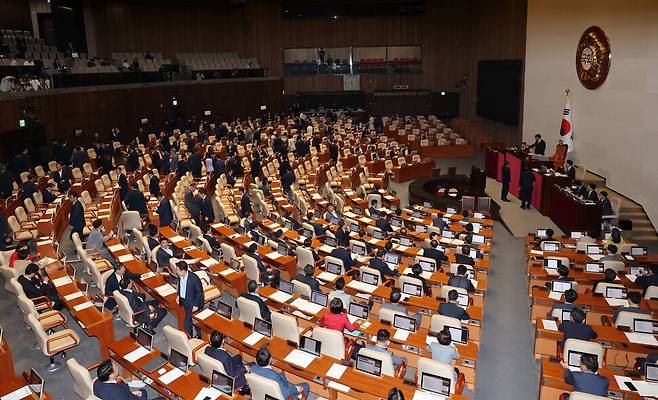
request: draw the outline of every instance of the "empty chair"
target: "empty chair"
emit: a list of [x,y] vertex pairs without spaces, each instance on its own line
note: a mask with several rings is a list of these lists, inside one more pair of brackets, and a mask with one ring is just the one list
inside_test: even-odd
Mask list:
[[167,353],[169,354],[171,349],[174,349],[187,357],[189,366],[196,364],[196,353],[204,350],[209,344],[203,340],[195,338],[189,339],[186,333],[168,325],[163,327],[163,332],[168,346]]
[[619,327],[621,326],[630,328],[632,332],[634,329],[634,319],[651,319],[650,315],[639,313],[628,311],[621,311],[617,314],[617,318],[615,323],[615,327]]
[[429,331],[432,332],[437,333],[443,330],[445,326],[458,327],[462,327],[462,324],[460,320],[456,318],[442,315],[438,314],[434,314],[431,318],[430,327]]
[[27,315],[34,315],[38,321],[42,326],[44,330],[48,331],[58,326],[66,325],[66,317],[60,312],[56,310],[47,309],[39,313],[32,300],[23,295],[18,295],[16,300],[21,311],[24,315],[24,319],[27,324]]
[[80,339],[77,333],[70,329],[66,329],[49,334],[45,330],[35,315],[30,314],[27,318],[27,322],[32,331],[35,336],[36,341],[41,350],[44,355],[49,357],[50,363],[48,366],[48,371],[53,372],[57,370],[61,367],[61,363],[55,361],[55,355],[60,354],[65,355],[65,351],[76,346],[80,343]]
[[293,288],[293,292],[298,294],[304,298],[309,299],[311,298],[312,291],[311,287],[307,284],[299,281],[297,280],[292,280]]
[[136,332],[137,329],[141,324],[136,318],[140,312],[134,312],[127,298],[116,289],[113,293],[113,297],[117,304],[118,308],[118,314],[125,323]]
[[569,396],[569,400],[609,400],[609,397],[604,397],[581,392],[572,392]]
[[299,336],[303,333],[304,329],[298,326],[297,320],[294,316],[279,312],[271,313],[272,331],[272,335],[293,343],[299,346]]

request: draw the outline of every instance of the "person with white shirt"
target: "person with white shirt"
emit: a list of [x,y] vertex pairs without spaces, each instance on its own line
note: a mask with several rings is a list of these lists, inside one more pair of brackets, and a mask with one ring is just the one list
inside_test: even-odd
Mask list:
[[156,254],[156,261],[159,267],[163,266],[168,266],[170,260],[174,255],[173,250],[169,246],[169,240],[165,237],[160,238],[160,248]]
[[[431,352],[433,360],[442,362],[454,366],[455,361],[460,358],[458,350],[452,342],[450,332],[446,329],[445,329],[438,333],[437,337],[438,341],[430,343],[427,347],[427,350]],[[457,371],[455,368],[453,379],[457,381]]]
[[[102,362],[97,368],[97,375],[98,379],[93,383],[93,392],[95,396],[103,400],[147,400],[147,392],[145,389],[135,390],[131,390],[129,386],[124,382],[117,381],[119,375],[119,371],[116,365],[109,359]],[[152,400],[160,400],[164,398],[158,397]]]
[[213,173],[214,171],[214,162],[212,153],[208,152],[206,155],[205,161],[204,161],[207,174],[209,175]]

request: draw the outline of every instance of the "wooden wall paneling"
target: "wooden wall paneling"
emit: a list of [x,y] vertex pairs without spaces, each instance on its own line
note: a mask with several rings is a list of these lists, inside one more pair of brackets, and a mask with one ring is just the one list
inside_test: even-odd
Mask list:
[[28,0],[0,0],[0,29],[7,29],[32,31],[32,22],[30,12],[30,5]]

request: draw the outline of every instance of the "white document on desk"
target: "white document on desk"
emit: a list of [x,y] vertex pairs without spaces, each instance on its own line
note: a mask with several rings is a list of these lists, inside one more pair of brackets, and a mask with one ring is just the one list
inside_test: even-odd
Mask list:
[[592,254],[587,256],[592,259],[592,260],[597,261],[604,257],[604,255],[600,254]]
[[409,247],[401,245],[399,245],[394,249],[397,251],[402,251],[402,252],[406,251]]
[[555,269],[544,268],[548,275],[553,276],[558,276],[559,274],[557,270]]
[[334,363],[326,373],[325,375],[330,378],[337,379],[341,379],[342,376],[347,369],[347,366],[335,363]]
[[306,302],[302,307],[300,307],[301,310],[314,315],[318,314],[320,311],[324,309],[324,307],[318,304],[310,302]]
[[656,340],[655,336],[651,334],[641,333],[628,332],[624,332],[629,341],[633,343],[647,345],[658,346],[658,340]]
[[270,299],[281,303],[285,303],[291,299],[292,297],[291,295],[282,291],[278,290],[267,297]]
[[244,339],[243,338],[242,342],[248,345],[253,346],[265,337],[265,336],[257,332],[253,332],[248,336]]
[[84,293],[80,291],[78,291],[64,296],[64,298],[66,301],[70,301],[79,297],[85,296],[84,295]]
[[175,243],[185,240],[186,239],[179,235],[177,235],[170,238],[169,239],[170,242]]
[[231,268],[227,268],[219,272],[220,275],[225,277],[232,274],[236,271]]
[[605,298],[607,303],[611,306],[614,307],[622,306],[623,307],[629,307],[629,303],[628,300],[624,299],[617,299],[609,298]]
[[78,312],[87,308],[94,307],[94,302],[92,301],[88,301],[77,305],[73,307],[76,312]]
[[1,397],[0,400],[18,400],[23,399],[27,397],[31,397],[32,393],[28,386],[25,386],[12,392],[6,395]]
[[207,268],[209,268],[220,263],[220,262],[213,258],[207,258],[209,259],[201,260],[200,263]]
[[118,257],[118,261],[121,263],[129,262],[134,260],[134,256],[131,254],[126,254]]
[[173,369],[159,377],[158,380],[160,380],[163,384],[167,385],[184,375],[185,373],[181,370],[177,368],[173,368]]
[[349,282],[347,286],[353,289],[358,290],[364,292],[370,293],[374,292],[377,288],[377,286],[358,281],[354,280],[353,280]]
[[535,256],[539,256],[539,257],[543,256],[543,251],[535,250],[530,250],[530,255]]
[[125,355],[123,358],[128,361],[132,363],[133,363],[139,359],[142,358],[147,355],[150,354],[150,351],[144,347],[141,346],[136,349]]
[[168,284],[165,284],[154,289],[160,295],[164,297],[165,297],[172,294],[177,293],[177,291],[172,285]]
[[399,341],[405,342],[409,336],[410,333],[411,332],[403,329],[397,329],[394,335],[393,334],[393,338]]
[[151,271],[148,272],[143,274],[141,274],[140,278],[141,280],[145,280],[155,276],[155,273]]
[[203,400],[207,398],[211,400],[215,400],[219,398],[222,394],[223,393],[214,388],[203,387],[195,397],[194,400]]
[[282,253],[281,255],[278,251],[273,251],[275,252],[268,253],[266,256],[271,259],[275,260],[281,257],[282,257]]
[[120,250],[124,250],[126,249],[124,245],[122,244],[117,244],[113,245],[108,247],[108,248],[111,252],[115,252]]
[[638,276],[627,274],[625,275],[628,280],[632,282],[635,282],[637,278],[637,277]]
[[551,299],[559,301],[562,297],[562,293],[561,292],[557,292],[551,291],[548,296]]
[[331,246],[325,244],[320,247],[319,248],[320,251],[326,253],[331,253],[335,248]]
[[446,398],[447,397],[432,392],[421,390],[416,390],[413,396],[412,400],[445,400]]
[[337,382],[333,381],[329,381],[328,384],[329,387],[345,393],[349,392],[350,388],[349,386],[341,384]]
[[639,380],[637,381],[632,381],[633,384],[638,390],[639,395],[645,397],[658,397],[658,384]]
[[303,368],[307,368],[317,357],[311,354],[297,349],[293,349],[284,359],[284,361],[294,364]]
[[350,323],[353,324],[357,321],[359,320],[359,318],[350,314],[348,314],[346,315]]
[[338,278],[338,275],[332,273],[326,272],[322,272],[316,276],[317,279],[322,280],[326,282],[332,282]]
[[197,314],[196,313],[196,318],[203,320],[214,314],[214,311],[209,309],[205,309]]
[[69,276],[62,276],[64,277],[57,278],[53,280],[52,279],[52,284],[56,287],[58,287],[63,286],[68,284],[73,283],[73,282]]
[[542,324],[544,328],[544,329],[552,331],[558,331],[558,327],[556,322],[552,320],[550,320],[542,319]]

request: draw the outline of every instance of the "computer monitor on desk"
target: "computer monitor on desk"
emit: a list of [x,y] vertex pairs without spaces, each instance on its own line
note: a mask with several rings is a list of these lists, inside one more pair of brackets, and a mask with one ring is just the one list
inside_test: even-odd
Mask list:
[[451,239],[454,237],[454,233],[451,231],[447,229],[444,229],[441,234],[442,237],[447,239]]
[[423,372],[421,376],[421,389],[425,391],[431,392],[443,396],[450,396],[451,378],[448,378],[425,372]]
[[605,292],[605,296],[606,298],[615,299],[626,299],[627,295],[627,289],[623,287],[613,287],[607,286]]
[[464,293],[458,292],[457,304],[461,307],[465,309],[469,306],[469,295],[466,293]]
[[360,319],[367,320],[368,318],[368,307],[369,306],[351,302],[348,307],[348,314]]
[[359,224],[357,223],[351,223],[350,226],[350,232],[355,232],[355,233],[359,232]]
[[319,291],[312,291],[311,298],[311,302],[319,305],[323,307],[327,307],[328,301],[328,295],[325,294]]
[[293,285],[291,282],[283,280],[280,280],[278,290],[279,290],[288,294],[292,294],[293,292]]
[[361,245],[359,244],[353,243],[351,247],[351,252],[357,255],[358,256],[365,256],[366,252],[366,248],[365,245]]
[[312,238],[314,236],[314,232],[312,230],[305,228],[303,230],[303,236],[306,238]]
[[415,226],[415,231],[419,233],[426,233],[427,231],[427,226],[419,224]]
[[27,383],[30,390],[35,395],[37,399],[44,399],[44,385],[45,383],[41,376],[33,369],[31,369],[27,379]]
[[332,247],[336,247],[336,245],[337,243],[335,238],[328,236],[325,239],[325,244]]
[[382,364],[381,360],[372,358],[358,353],[356,361],[356,369],[361,372],[376,376],[378,377],[381,376],[381,372]]
[[362,271],[361,274],[361,281],[368,284],[377,286],[379,283],[379,276],[375,274],[364,271]]
[[643,246],[632,246],[631,249],[631,255],[634,256],[647,256],[648,252],[647,251],[647,247]]
[[570,289],[572,289],[573,282],[567,281],[553,281],[552,284],[552,291],[555,292],[563,293]]
[[658,383],[658,364],[654,364],[646,363],[645,366],[645,380],[648,382],[654,383]]
[[604,271],[604,267],[603,263],[586,263],[586,267],[585,271],[588,273],[603,273]]
[[384,261],[389,264],[394,264],[396,265],[400,263],[401,257],[399,254],[390,252],[386,252],[384,256]]
[[185,355],[172,348],[170,351],[169,359],[169,363],[176,368],[177,368],[184,372],[187,372],[188,366],[188,357]]
[[585,236],[585,232],[579,231],[573,231],[569,233],[571,234],[570,235],[571,239],[575,239],[577,240],[584,236]]
[[402,227],[402,220],[398,218],[392,218],[391,221],[391,225],[394,227]]
[[601,247],[597,245],[587,245],[586,250],[587,254],[590,255],[599,255],[603,253],[603,251]]
[[395,328],[405,330],[411,332],[416,332],[416,319],[397,314],[394,315],[393,325]]
[[400,245],[402,246],[411,247],[413,246],[413,242],[410,238],[406,237],[401,237],[400,240]]
[[451,336],[451,340],[457,342],[457,343],[466,344],[468,341],[468,335],[469,331],[465,328],[459,327],[446,326]]
[[476,244],[484,244],[485,242],[485,236],[477,234],[473,234],[472,237],[472,242]]
[[560,259],[550,258],[545,258],[544,261],[544,268],[553,270],[553,269],[557,270],[561,264],[561,260]]
[[593,357],[598,360],[598,356],[594,354],[573,350],[569,350],[567,360],[569,367],[579,367],[580,365],[580,360],[583,355],[588,355]]
[[402,292],[405,294],[412,296],[422,296],[422,286],[407,282],[403,282],[402,287]]
[[418,263],[421,267],[424,272],[434,273],[436,270],[436,266],[434,262],[426,261],[428,260],[424,260],[420,259]]
[[342,266],[338,264],[330,262],[327,262],[326,264],[326,268],[327,272],[337,275],[341,275],[342,271]]
[[654,334],[658,333],[658,321],[650,319],[633,319],[633,331],[637,333],[642,333],[654,335]]
[[255,317],[254,322],[254,331],[261,334],[266,337],[271,338],[272,336],[272,323],[269,322],[264,320],[257,317]]
[[231,377],[220,372],[216,370],[212,370],[211,387],[212,387],[225,394],[230,395],[234,392],[234,379]]
[[217,307],[216,312],[220,315],[228,319],[232,319],[232,314],[233,308],[232,306],[219,300],[217,303]]
[[321,341],[313,339],[309,337],[301,335],[300,338],[300,350],[304,351],[315,356],[320,356],[321,352]]
[[153,335],[152,335],[148,332],[142,328],[138,328],[137,333],[136,340],[138,344],[150,351],[152,349]]
[[374,230],[372,236],[375,239],[379,240],[383,240],[385,237],[384,233],[380,230]]

